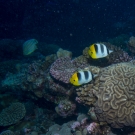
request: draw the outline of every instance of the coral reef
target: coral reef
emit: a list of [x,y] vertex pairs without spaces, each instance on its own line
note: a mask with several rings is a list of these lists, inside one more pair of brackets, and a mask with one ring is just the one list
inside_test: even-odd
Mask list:
[[90,107],[89,112],[88,110],[88,114],[93,121],[97,121],[97,117],[95,113],[94,107]]
[[13,132],[10,130],[6,130],[1,133],[0,134],[1,135],[15,135],[14,132]]
[[34,110],[32,115],[25,116],[24,120],[18,124],[17,125],[13,125],[15,126],[11,129],[16,133],[14,134],[23,135],[21,134],[27,135],[31,134],[32,135],[33,133],[40,134],[44,134],[48,131],[49,127],[55,124],[54,119],[57,116],[55,112],[47,109],[40,108],[35,106]]
[[[70,121],[66,123],[65,123],[61,126],[57,124],[52,125],[49,129],[49,131],[45,134],[47,135],[51,135],[49,134],[54,135],[58,135],[56,134],[65,135],[74,135],[72,134],[78,135],[80,132],[80,135],[83,135],[81,134],[86,135],[87,134],[86,125],[88,124],[84,123],[81,124],[80,121]],[[84,118],[83,116],[83,119],[81,119],[82,122]],[[85,118],[88,118],[85,116],[84,114]],[[82,115],[81,113],[80,115]]]
[[89,66],[90,65],[88,59],[87,59],[82,55],[80,56],[79,56],[73,59],[72,61],[76,68],[77,67],[78,69],[82,69]]
[[7,108],[3,109],[1,113],[0,114],[0,126],[8,126],[16,123],[24,117],[26,112],[25,107],[23,104],[18,102],[19,103],[12,103],[11,106],[10,106]]
[[109,48],[107,49],[113,50],[113,53],[110,54],[108,59],[108,63],[111,64],[113,64],[123,62],[128,62],[132,60],[133,58],[133,57],[128,55],[128,53],[124,51],[124,50],[119,47],[116,47],[116,46],[109,43],[104,42],[104,44]]
[[49,128],[49,131],[45,134],[48,135],[72,135],[71,132],[70,128],[65,124],[61,126],[57,124],[53,125]]
[[87,130],[89,134],[98,134],[99,130],[100,132],[99,126],[100,125],[94,122],[92,122],[92,124],[91,122],[89,126],[87,126]]
[[[95,105],[95,112],[97,116],[99,121],[104,121],[110,124],[112,127],[117,128],[121,128],[125,126],[130,126],[134,127],[135,125],[135,121],[134,123],[135,117],[134,113],[135,105],[134,99],[135,97],[135,65],[132,63],[120,63],[115,65],[114,65],[104,68],[101,73],[96,84],[93,88],[94,88],[93,92],[98,99]],[[96,88],[97,86],[98,90]]]
[[89,65],[85,62],[84,61],[83,57],[76,58],[72,60],[71,59],[70,57],[63,57],[58,59],[51,65],[50,72],[50,73],[55,79],[65,83],[69,83],[70,78],[74,72],[78,70],[78,69],[82,69],[88,66]]
[[135,53],[135,37],[133,36],[131,36],[128,42],[128,46],[129,50],[133,53]]
[[[68,51],[64,50],[60,48],[57,53],[44,57],[44,59],[33,61],[29,63],[19,64],[13,64],[15,72],[11,73],[7,73],[5,80],[2,81],[2,87],[7,89],[3,89],[11,92],[19,92],[28,93],[24,96],[36,101],[37,106],[25,104],[26,109],[22,103],[14,103],[9,107],[3,110],[0,114],[0,126],[9,126],[16,123],[23,118],[23,123],[21,127],[17,133],[18,135],[23,134],[27,135],[30,134],[38,134],[55,135],[59,134],[78,135],[96,135],[113,134],[109,126],[116,128],[123,128],[124,126],[128,126],[135,127],[134,103],[135,93],[135,61],[123,50],[108,43],[104,43],[109,49],[114,51],[105,60],[93,61],[88,54],[88,48],[85,48],[82,55],[73,59],[72,58],[72,53]],[[86,69],[91,71],[93,76],[92,81],[87,84],[82,85],[78,87],[69,84],[69,81],[72,74],[81,69]],[[61,126],[51,121],[56,117],[61,117],[66,119],[69,116],[78,116],[76,121],[70,121],[65,123]],[[48,104],[48,101],[54,105],[55,109],[54,113],[50,112],[38,107],[38,103],[45,100]],[[86,109],[81,112],[87,111],[88,116],[84,114],[80,114],[80,105],[85,105]],[[43,102],[41,106],[45,106]],[[29,126],[25,125],[29,122]],[[26,111],[27,110],[31,113],[27,113]]]
[[13,91],[17,90],[18,92],[21,91],[27,91],[27,96],[33,97],[32,96],[31,92],[39,98],[43,98],[42,97],[49,101],[56,103],[57,103],[63,98],[64,100],[66,96],[68,98],[73,88],[71,85],[66,85],[59,82],[51,77],[49,73],[49,68],[52,63],[56,59],[56,55],[50,55],[46,57],[44,61],[38,60],[39,61],[34,61],[29,64],[29,63],[24,64],[20,65],[19,66],[18,72],[14,74],[10,73],[7,74],[5,80],[2,81],[2,84],[3,88],[9,88]]
[[96,99],[97,98],[93,95],[93,91],[91,90],[93,86],[93,84],[88,84],[84,85],[76,89],[77,96],[76,99],[77,102],[83,104],[90,105],[95,103]]
[[43,65],[42,66],[44,70],[47,70],[50,66],[57,58],[58,57],[54,54],[53,54],[46,56],[44,62],[42,63]]
[[2,81],[2,86],[5,87],[13,87],[17,86],[22,85],[22,84],[25,80],[26,79],[25,75],[26,74],[22,72],[21,74],[21,72],[16,74],[11,73],[7,73],[5,80]]
[[[55,124],[50,127],[49,126],[49,131],[45,134],[48,135],[98,135],[96,134],[101,135],[113,135],[112,131],[110,129],[107,125],[102,126],[102,129],[99,124],[95,122],[90,122],[88,116],[84,114],[79,114],[76,121],[70,121],[61,125],[61,126],[57,124]],[[65,130],[65,132],[62,131]]]
[[55,107],[56,112],[61,116],[65,118],[68,116],[70,116],[74,114],[76,107],[76,105],[70,101],[66,100],[61,100],[57,107]]
[[50,70],[50,74],[56,79],[65,83],[69,83],[69,80],[71,76],[77,69],[73,63],[71,62],[71,58],[67,57],[63,57],[65,58],[60,58],[55,61],[51,66]]
[[80,123],[77,121],[75,121],[71,126],[71,128],[74,132],[75,130],[76,129],[80,127]]
[[42,62],[38,61],[37,61],[35,62],[34,62],[28,65],[28,69],[26,75],[26,79],[24,85],[22,87],[23,91],[24,90],[35,92],[33,93],[38,97],[42,97],[43,95],[43,91],[45,87],[45,84],[46,80],[45,76],[47,76],[47,74],[42,68]]
[[113,64],[123,62],[128,62],[134,59],[132,58],[134,57],[129,56],[128,53],[122,50],[118,50],[120,51],[117,51],[113,53],[112,52],[109,56],[109,60],[107,61],[111,64]]
[[51,76],[48,76],[48,83],[49,93],[54,94],[58,95],[56,96],[60,95],[64,95],[65,97],[63,98],[66,98],[66,96],[70,95],[70,92],[71,94],[74,88],[70,85],[66,85],[62,83],[60,83],[57,81],[51,78]]
[[57,51],[57,56],[58,58],[63,57],[68,57],[72,58],[72,52],[65,50],[61,49],[63,48],[58,48],[60,49]]
[[12,96],[12,93],[6,93],[4,94],[0,94],[0,102],[1,100],[0,105],[0,110],[1,110],[7,107],[7,106],[11,106],[9,105],[13,102],[18,102],[18,100],[19,99],[15,98],[15,96]]
[[[44,88],[45,77],[44,76],[46,75],[44,71],[42,70],[41,63],[40,61],[37,61],[30,64],[26,64],[24,67],[22,64],[22,70],[19,72],[15,74],[7,74],[7,75],[6,79],[2,82],[2,85],[6,87],[12,87],[17,88],[17,86],[20,86],[22,90],[27,91],[31,91],[35,93],[38,97],[41,97],[42,96],[42,91]],[[41,92],[39,92],[40,90]]]
[[88,123],[89,119],[88,116],[84,114],[81,114],[81,112],[78,116],[76,121],[74,121],[70,124],[71,128],[72,131],[76,133],[76,132],[80,132],[80,134],[85,133],[83,134],[87,134],[87,126],[89,125],[89,121]]

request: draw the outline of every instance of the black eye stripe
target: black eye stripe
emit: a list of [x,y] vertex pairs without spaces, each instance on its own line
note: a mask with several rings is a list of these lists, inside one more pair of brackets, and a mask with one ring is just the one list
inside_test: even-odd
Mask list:
[[78,72],[77,74],[78,80],[81,80],[81,74]]
[[98,47],[95,43],[94,45],[95,50],[96,54],[98,51]]

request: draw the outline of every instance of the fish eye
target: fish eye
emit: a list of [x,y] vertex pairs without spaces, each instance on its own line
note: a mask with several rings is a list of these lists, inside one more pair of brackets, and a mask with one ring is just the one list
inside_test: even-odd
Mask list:
[[75,80],[74,79],[74,81],[75,81]]
[[93,54],[93,52],[90,53]]

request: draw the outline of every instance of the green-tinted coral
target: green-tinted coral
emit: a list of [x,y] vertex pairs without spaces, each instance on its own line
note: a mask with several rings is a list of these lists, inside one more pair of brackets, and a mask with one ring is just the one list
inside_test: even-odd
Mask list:
[[16,135],[10,130],[6,130],[4,131],[0,134],[1,135]]
[[2,110],[2,112],[0,114],[0,126],[8,126],[16,123],[24,117],[26,112],[25,107],[22,103],[17,102],[17,103],[10,104],[12,105]]

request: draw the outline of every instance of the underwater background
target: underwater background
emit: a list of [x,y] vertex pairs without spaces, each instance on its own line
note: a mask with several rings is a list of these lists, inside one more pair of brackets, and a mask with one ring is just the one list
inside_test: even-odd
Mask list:
[[[135,135],[135,46],[135,0],[5,0],[0,0],[0,87],[0,135],[75,135]],[[72,75],[81,71],[81,74],[87,70],[92,74],[92,78],[88,83],[78,84],[81,86],[74,86],[71,80]],[[107,52],[112,51],[112,53],[108,53],[106,57],[102,58],[93,59],[89,52],[90,46],[97,44],[106,48]]]

